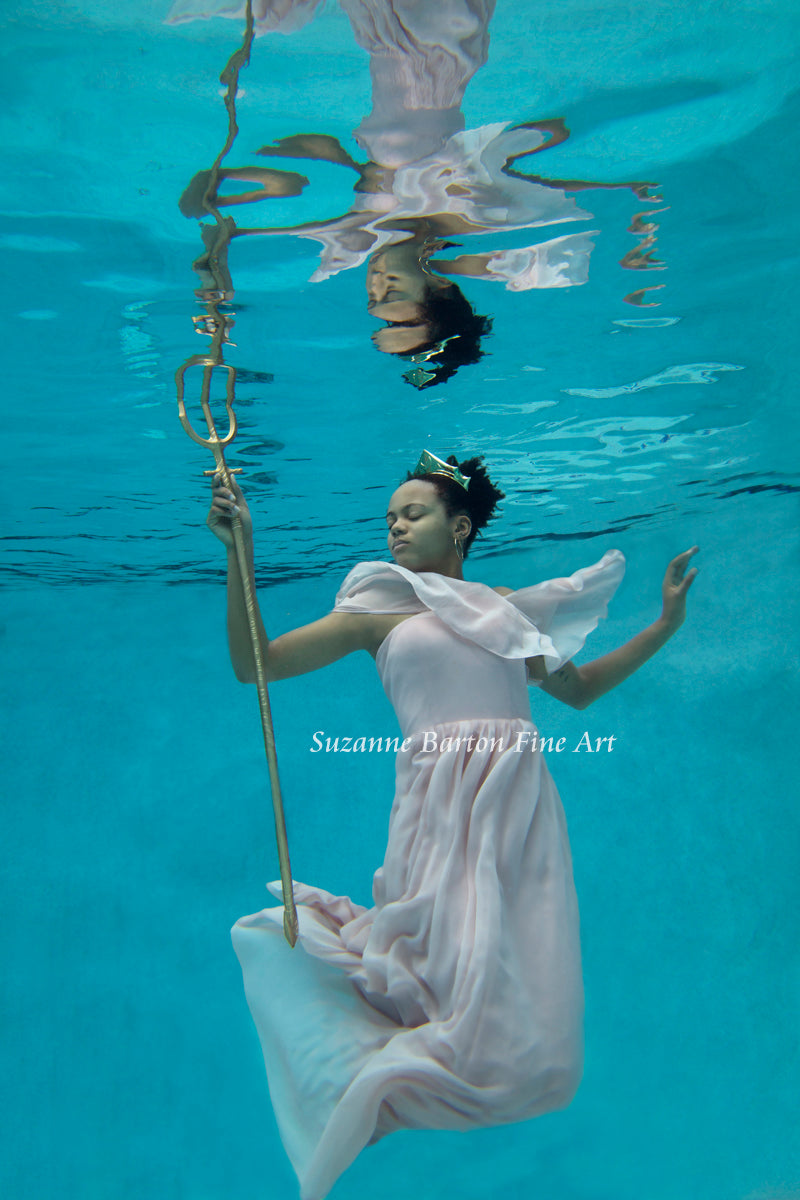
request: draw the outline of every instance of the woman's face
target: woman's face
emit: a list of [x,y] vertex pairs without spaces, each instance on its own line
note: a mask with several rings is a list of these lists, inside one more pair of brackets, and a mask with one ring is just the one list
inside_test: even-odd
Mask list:
[[460,574],[460,560],[455,549],[454,539],[457,535],[463,539],[471,529],[469,518],[464,514],[448,517],[445,505],[433,484],[426,480],[411,480],[401,485],[391,497],[386,516],[388,528],[388,546],[394,560],[397,564],[415,572],[432,571],[448,574]]
[[373,343],[384,353],[408,353],[435,340],[432,328],[425,315],[424,301],[431,284],[431,278],[422,269],[419,259],[419,246],[417,242],[408,241],[388,247],[372,256],[367,266],[367,279],[368,311],[371,315],[388,322],[388,326],[376,331],[372,336]]

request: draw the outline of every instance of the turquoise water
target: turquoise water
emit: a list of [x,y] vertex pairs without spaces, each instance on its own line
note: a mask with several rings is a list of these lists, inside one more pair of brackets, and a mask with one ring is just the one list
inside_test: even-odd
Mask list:
[[[793,433],[796,114],[791,68],[799,25],[789,6],[533,4],[527,0],[494,14],[489,59],[465,93],[465,126],[564,118],[571,138],[537,157],[536,170],[554,179],[658,183],[658,271],[625,271],[634,214],[652,209],[626,189],[581,192],[597,234],[586,285],[515,293],[480,278],[463,284],[470,302],[494,321],[484,357],[441,386],[415,392],[396,360],[371,346],[362,267],[311,285],[320,247],[292,236],[240,238],[230,251],[237,320],[226,359],[250,373],[236,390],[243,428],[230,459],[246,468],[268,627],[277,631],[323,614],[353,562],[382,555],[384,494],[427,446],[441,453],[483,451],[508,498],[503,519],[471,556],[469,577],[512,587],[571,572],[617,545],[629,560],[625,583],[583,657],[596,657],[656,617],[665,562],[693,543],[702,546],[686,624],[653,663],[583,714],[536,695],[534,717],[546,735],[616,735],[613,755],[550,755],[569,820],[581,906],[587,998],[587,1074],[571,1109],[528,1124],[469,1135],[395,1134],[361,1156],[332,1194],[572,1200],[769,1200],[800,1195],[797,1137],[797,817],[794,748],[797,475]],[[277,875],[255,699],[227,666],[221,557],[204,528],[208,462],[177,424],[172,373],[204,344],[192,331],[198,227],[176,208],[183,187],[217,155],[227,128],[217,75],[241,37],[236,21],[163,26],[167,4],[137,2],[117,11],[82,0],[58,8],[5,6],[2,209],[6,354],[5,650],[6,918],[3,924],[6,1085],[2,1193],[16,1200],[240,1200],[297,1194],[277,1136],[227,927],[266,902],[264,883]],[[312,731],[394,733],[393,718],[369,663],[354,659],[272,690],[296,877],[365,901],[384,847],[393,766],[382,758],[309,755]],[[333,135],[357,156],[351,133],[370,109],[368,64],[343,13],[331,6],[295,35],[259,39],[241,83],[236,164],[274,138],[312,130]],[[314,163],[303,196],[271,204],[270,224],[320,220],[348,210],[353,180],[329,164]],[[659,285],[654,308],[624,302],[634,288]],[[495,233],[480,249],[533,242]]]

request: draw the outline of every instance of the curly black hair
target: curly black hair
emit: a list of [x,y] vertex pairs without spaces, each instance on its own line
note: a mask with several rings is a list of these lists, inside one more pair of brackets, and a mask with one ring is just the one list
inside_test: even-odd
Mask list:
[[[480,339],[491,331],[492,322],[489,317],[477,315],[455,283],[445,287],[427,287],[421,306],[423,317],[433,333],[432,342],[416,348],[411,355],[404,354],[399,356],[419,364],[404,374],[404,378],[420,391],[447,381],[461,366],[478,362],[484,355]],[[433,351],[439,349],[421,362],[421,357]]]
[[465,559],[477,534],[494,518],[497,504],[506,497],[491,481],[483,465],[483,456],[473,457],[459,463],[452,454],[446,461],[470,479],[466,491],[460,484],[444,475],[430,473],[417,476],[409,471],[403,483],[415,479],[421,479],[432,483],[445,505],[448,518],[464,512],[469,516],[472,526],[470,533],[462,544]]

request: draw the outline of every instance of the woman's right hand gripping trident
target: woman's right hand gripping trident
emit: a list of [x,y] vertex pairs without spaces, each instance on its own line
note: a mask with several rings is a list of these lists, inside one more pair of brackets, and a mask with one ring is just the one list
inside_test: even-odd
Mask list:
[[250,550],[252,546],[252,520],[246,500],[235,478],[231,477],[232,490],[224,486],[220,473],[216,473],[212,480],[212,502],[207,519],[207,525],[215,535],[231,551],[234,547],[232,528],[232,516],[238,514],[241,520],[246,541]]
[[[354,651],[364,649],[374,654],[396,618],[370,614],[331,612],[319,620],[286,633],[274,639],[268,639],[256,601],[257,624],[268,682],[318,669]],[[248,566],[253,571],[253,535],[251,515],[243,493],[235,479],[231,479],[231,488],[224,486],[220,474],[215,474],[212,481],[212,502],[207,520],[209,529],[226,546],[228,553],[228,634],[231,659],[237,679],[245,683],[254,683],[256,675],[248,616],[244,603],[241,576],[233,538],[232,519],[237,514],[242,522]]]

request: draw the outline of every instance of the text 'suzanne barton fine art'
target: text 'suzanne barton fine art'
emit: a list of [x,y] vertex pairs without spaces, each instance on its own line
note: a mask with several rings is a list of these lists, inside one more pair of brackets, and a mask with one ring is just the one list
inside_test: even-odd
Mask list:
[[595,736],[585,729],[578,739],[547,737],[528,729],[518,730],[512,738],[478,736],[474,734],[459,736],[442,735],[438,730],[422,731],[422,745],[416,745],[418,738],[379,736],[326,735],[324,731],[314,731],[308,751],[315,754],[322,753],[407,753],[412,752],[444,754],[462,752],[481,754],[509,752],[514,753],[562,753],[569,750],[574,753],[587,752],[613,751],[617,735]]

